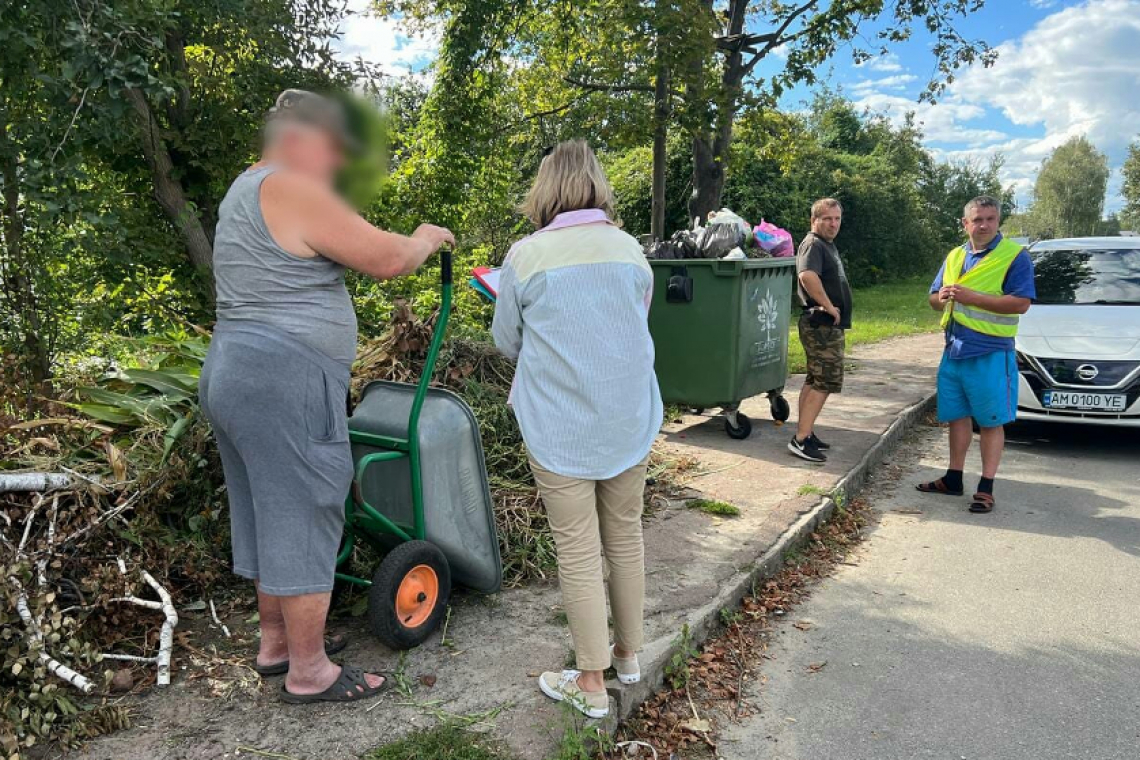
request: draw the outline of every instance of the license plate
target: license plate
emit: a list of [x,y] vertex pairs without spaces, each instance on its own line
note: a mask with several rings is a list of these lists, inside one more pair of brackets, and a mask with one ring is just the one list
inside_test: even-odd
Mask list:
[[1046,408],[1059,409],[1072,409],[1111,412],[1124,412],[1126,407],[1126,396],[1122,394],[1092,393],[1076,391],[1063,391],[1056,390],[1045,392],[1043,396],[1043,404]]

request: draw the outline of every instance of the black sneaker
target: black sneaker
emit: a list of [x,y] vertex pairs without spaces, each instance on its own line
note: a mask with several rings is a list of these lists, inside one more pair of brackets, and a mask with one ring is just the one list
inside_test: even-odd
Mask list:
[[801,441],[794,436],[788,444],[788,449],[797,456],[808,461],[819,463],[826,462],[827,458],[819,449],[812,440],[811,436]]
[[816,448],[823,452],[831,449],[831,445],[822,441],[813,431],[807,439],[814,444]]

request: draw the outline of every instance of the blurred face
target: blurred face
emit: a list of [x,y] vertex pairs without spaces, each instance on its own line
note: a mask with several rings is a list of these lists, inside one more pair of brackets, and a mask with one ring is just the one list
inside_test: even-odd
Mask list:
[[963,226],[971,242],[975,248],[983,247],[989,244],[998,233],[1000,225],[1000,211],[996,208],[991,206],[975,207],[968,208],[966,215],[963,219]]
[[345,157],[343,149],[338,140],[328,131],[314,127],[297,125],[282,133],[274,150],[274,160],[279,161],[293,170],[307,175],[322,182],[333,183],[337,173],[345,165]]
[[841,226],[842,218],[842,212],[838,206],[834,206],[823,209],[819,216],[815,217],[812,222],[812,232],[828,241],[832,241],[837,236]]

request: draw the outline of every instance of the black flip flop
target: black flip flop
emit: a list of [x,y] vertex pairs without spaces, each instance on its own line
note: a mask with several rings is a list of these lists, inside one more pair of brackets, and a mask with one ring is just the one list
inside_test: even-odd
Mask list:
[[977,514],[989,513],[993,511],[995,504],[994,498],[990,493],[980,492],[974,495],[969,506],[969,512]]
[[916,490],[925,493],[931,493],[952,496],[961,496],[965,493],[962,489],[954,490],[948,489],[942,477],[930,482],[916,485]]
[[[263,677],[269,677],[287,674],[289,667],[289,660],[269,665],[258,665],[255,658],[254,663],[252,666],[253,670]],[[331,656],[345,649],[349,640],[344,636],[325,636],[325,648],[326,656]]]
[[336,681],[323,692],[309,695],[300,695],[289,692],[283,683],[279,697],[283,702],[291,704],[308,704],[322,702],[351,702],[371,698],[381,693],[388,686],[390,679],[386,674],[374,673],[384,678],[383,682],[377,687],[370,687],[365,677],[365,671],[358,667],[345,665],[341,667],[341,672]]

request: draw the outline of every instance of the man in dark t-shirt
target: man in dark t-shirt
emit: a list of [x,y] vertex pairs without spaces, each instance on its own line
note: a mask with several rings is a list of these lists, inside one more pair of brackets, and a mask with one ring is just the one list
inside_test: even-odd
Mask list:
[[807,358],[807,374],[799,398],[797,431],[787,446],[794,455],[813,462],[825,462],[827,457],[823,452],[831,448],[814,433],[814,424],[829,395],[842,391],[845,344],[845,330],[851,328],[852,296],[842,261],[834,242],[842,221],[842,207],[835,198],[825,198],[814,202],[811,211],[811,231],[802,241],[797,252],[798,295],[803,310],[798,325],[798,332]]

